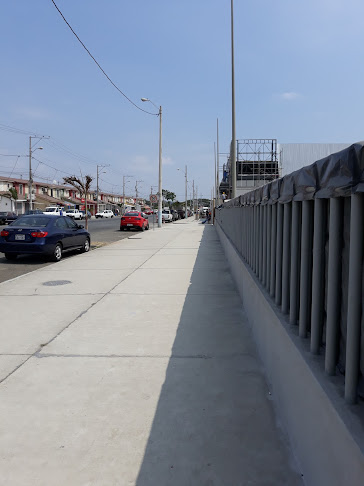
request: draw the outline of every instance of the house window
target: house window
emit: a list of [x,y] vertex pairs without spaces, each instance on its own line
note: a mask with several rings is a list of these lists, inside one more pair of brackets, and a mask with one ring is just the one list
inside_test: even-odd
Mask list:
[[23,195],[23,184],[19,184],[19,195]]

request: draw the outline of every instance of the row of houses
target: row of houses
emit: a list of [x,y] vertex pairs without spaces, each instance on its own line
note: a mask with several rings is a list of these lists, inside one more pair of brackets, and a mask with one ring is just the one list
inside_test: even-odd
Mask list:
[[[85,200],[77,190],[71,186],[42,182],[33,181],[32,186],[32,204],[34,209],[39,209],[43,210],[45,207],[57,205],[66,208],[73,208],[81,210],[85,210]],[[29,210],[29,181],[22,179],[0,176],[0,211],[13,211],[19,214],[23,214]],[[97,211],[101,211],[105,209],[109,209],[115,212],[119,212],[122,205],[133,205],[137,204],[144,205],[145,199],[125,196],[125,202],[122,195],[113,194],[100,191],[91,190],[87,195],[87,207],[93,216]],[[17,194],[17,199],[11,196],[11,189],[15,189]]]

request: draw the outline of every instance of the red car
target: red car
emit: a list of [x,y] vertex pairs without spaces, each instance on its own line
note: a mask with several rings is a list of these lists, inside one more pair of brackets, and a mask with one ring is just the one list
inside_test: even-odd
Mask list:
[[149,228],[149,223],[147,215],[141,212],[135,211],[129,211],[124,214],[121,218],[120,223],[120,230],[122,231],[129,230],[135,228],[141,231],[148,230]]

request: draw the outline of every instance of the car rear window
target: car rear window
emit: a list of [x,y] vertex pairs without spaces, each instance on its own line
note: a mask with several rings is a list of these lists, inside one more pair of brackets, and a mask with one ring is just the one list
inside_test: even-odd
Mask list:
[[50,221],[49,217],[33,216],[20,216],[16,221],[12,222],[9,226],[13,226],[32,227],[46,227]]
[[134,217],[139,216],[139,213],[137,212],[128,212],[123,215],[125,216]]

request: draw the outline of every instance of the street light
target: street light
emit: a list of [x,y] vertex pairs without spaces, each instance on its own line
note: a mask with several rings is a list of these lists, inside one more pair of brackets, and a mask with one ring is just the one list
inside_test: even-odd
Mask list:
[[32,152],[31,142],[32,138],[44,138],[42,137],[34,137],[30,136],[29,139],[29,209],[31,210],[33,209],[32,198],[32,181],[33,183],[32,176],[32,169],[31,165],[32,155],[36,150],[43,150],[43,147],[39,147],[35,148]]
[[[162,228],[162,106],[160,106],[158,114],[160,123],[159,124],[159,168],[158,189],[158,228]],[[158,108],[150,99],[146,98],[141,98],[141,101],[146,102],[151,102],[158,110]]]
[[231,197],[232,199],[236,197],[237,174],[236,173],[236,139],[235,116],[235,76],[234,53],[234,27],[233,4],[233,0],[231,0],[231,61],[232,95],[232,137],[230,154],[231,166],[231,170],[232,190]]
[[96,204],[96,213],[100,212],[99,211],[99,174],[102,174],[107,172],[105,171],[100,172],[99,168],[102,169],[110,166],[109,165],[109,164],[104,166],[102,165],[97,165],[97,186],[96,191],[97,195]]
[[125,184],[129,182],[131,181],[125,181],[125,178],[128,177],[132,177],[134,176],[124,175],[123,176],[123,215],[125,212]]
[[[185,167],[185,218],[187,219],[188,214],[187,211],[187,187],[188,183],[187,178],[187,164]],[[177,170],[182,170],[179,168],[177,168]]]

